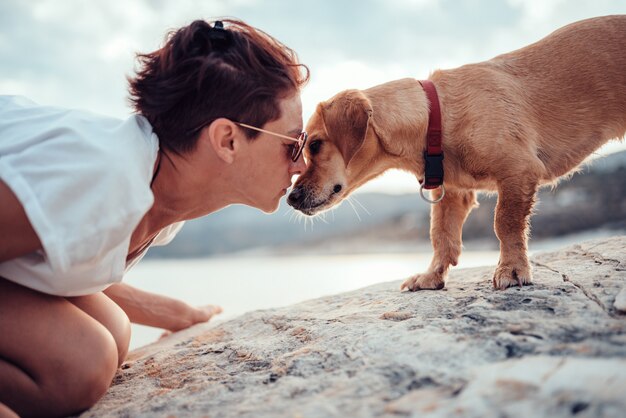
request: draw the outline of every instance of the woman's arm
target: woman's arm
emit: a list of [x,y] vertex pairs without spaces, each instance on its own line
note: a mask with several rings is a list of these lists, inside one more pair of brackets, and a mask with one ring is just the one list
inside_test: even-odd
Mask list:
[[161,328],[172,331],[178,331],[200,322],[206,322],[213,316],[222,312],[221,307],[210,305],[196,308],[176,299],[144,291],[123,283],[117,283],[108,288],[103,292],[122,308],[128,316],[131,322],[144,325]]
[[9,187],[4,182],[0,180],[0,262],[6,261],[32,252],[42,248],[42,245],[27,216],[22,205]]
[[[210,305],[196,308],[178,300],[140,290],[121,283],[110,286],[104,293],[121,307],[129,317],[131,322],[175,331],[183,329],[200,322],[206,322],[215,314],[221,313],[222,308]],[[29,220],[22,205],[10,188],[0,179],[0,263],[33,252],[43,247]]]

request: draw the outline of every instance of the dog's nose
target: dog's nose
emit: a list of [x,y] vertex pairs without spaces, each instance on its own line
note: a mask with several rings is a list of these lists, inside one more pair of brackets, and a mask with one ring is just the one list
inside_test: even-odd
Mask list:
[[305,197],[305,195],[304,191],[302,187],[295,187],[288,196],[287,201],[288,204],[293,207],[296,208],[300,207]]

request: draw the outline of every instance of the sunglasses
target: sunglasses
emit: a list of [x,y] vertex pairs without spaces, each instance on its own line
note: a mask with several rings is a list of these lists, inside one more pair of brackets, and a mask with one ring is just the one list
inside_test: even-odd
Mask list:
[[305,146],[308,139],[308,134],[304,131],[299,134],[297,138],[295,138],[273,132],[242,123],[238,122],[233,122],[242,127],[264,133],[285,139],[295,142],[292,149],[291,156],[292,161],[295,162],[298,160]]

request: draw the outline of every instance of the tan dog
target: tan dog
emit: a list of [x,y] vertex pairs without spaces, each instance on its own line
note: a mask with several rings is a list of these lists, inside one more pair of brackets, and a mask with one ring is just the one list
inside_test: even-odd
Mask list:
[[[536,43],[485,62],[434,72],[430,78],[437,90],[441,108],[444,162],[444,184],[446,192],[441,202],[432,206],[430,231],[434,257],[427,271],[407,279],[401,287],[411,290],[443,288],[450,265],[456,265],[461,252],[463,223],[476,203],[476,190],[497,191],[498,199],[495,216],[495,231],[500,243],[500,259],[493,278],[494,287],[499,289],[531,283],[531,270],[527,254],[528,223],[538,187],[571,172],[590,154],[610,139],[623,137],[626,131],[626,15],[589,19],[568,25]],[[429,118],[429,102],[420,84],[415,79],[401,79],[363,90],[346,90],[319,105],[307,125],[310,141],[304,152],[308,162],[308,169],[298,180],[288,199],[290,205],[308,215],[314,215],[337,204],[357,188],[391,168],[408,171],[423,179],[425,139]],[[441,197],[441,188],[432,193],[434,199]]]

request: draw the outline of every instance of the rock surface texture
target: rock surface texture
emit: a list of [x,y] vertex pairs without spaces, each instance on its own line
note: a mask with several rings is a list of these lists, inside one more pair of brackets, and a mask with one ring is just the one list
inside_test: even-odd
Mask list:
[[532,258],[535,285],[499,291],[491,289],[492,266],[452,271],[444,291],[399,292],[400,280],[281,308],[252,312],[227,322],[197,326],[132,352],[103,399],[80,417],[454,417],[625,417],[626,411],[626,236],[578,244],[555,252],[539,254]]

